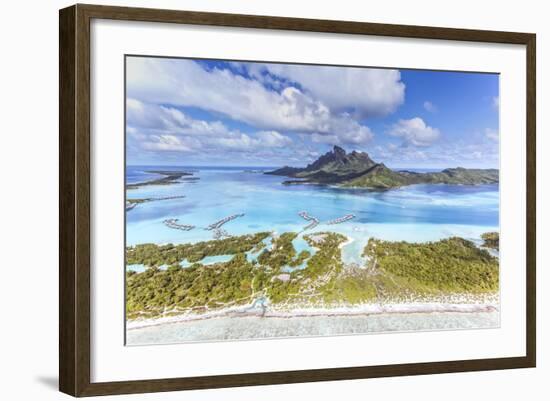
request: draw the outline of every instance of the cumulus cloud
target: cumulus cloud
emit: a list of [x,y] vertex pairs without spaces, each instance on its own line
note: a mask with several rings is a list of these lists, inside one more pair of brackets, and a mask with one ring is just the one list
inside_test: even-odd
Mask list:
[[258,79],[271,81],[279,79],[298,83],[305,91],[321,101],[334,111],[348,111],[360,117],[384,116],[393,112],[404,102],[405,90],[405,85],[401,80],[401,76],[399,70],[350,67],[316,66],[281,64],[262,64],[246,63],[243,64],[250,74]]
[[278,148],[290,145],[293,141],[288,137],[283,135],[275,131],[261,131],[256,134],[261,143],[266,145],[269,147],[276,147]]
[[430,145],[439,138],[440,134],[439,130],[428,126],[419,116],[411,119],[402,119],[393,125],[388,132],[389,135],[402,138],[404,146],[412,145],[417,146],[428,146]]
[[214,142],[214,145],[219,145],[224,148],[240,151],[252,151],[264,148],[282,148],[291,144],[293,140],[275,131],[261,131],[252,136],[242,133],[234,133],[226,137],[220,138]]
[[494,109],[498,110],[500,106],[500,103],[499,96],[497,96],[492,98],[492,104]]
[[372,155],[375,160],[381,160],[391,166],[399,166],[405,168],[410,168],[416,166],[421,166],[445,168],[454,167],[471,167],[478,168],[482,166],[489,167],[494,167],[498,166],[499,156],[498,147],[493,142],[487,141],[469,141],[445,142],[438,142],[429,147],[420,148],[412,146],[404,147],[389,143],[384,146],[378,146],[373,149]]
[[276,131],[260,131],[249,134],[230,129],[220,121],[206,121],[195,119],[175,108],[144,103],[135,99],[127,99],[127,131],[129,138],[134,140],[143,150],[158,151],[187,152],[202,150],[211,150],[218,149],[243,152],[256,151],[260,149],[283,148],[292,144],[292,139]]
[[312,141],[316,143],[324,143],[332,145],[364,145],[371,141],[374,135],[368,126],[361,125],[352,119],[350,118],[338,118],[331,121],[329,132],[335,132],[338,134],[328,134],[312,133]]
[[126,115],[128,127],[135,130],[138,127],[151,133],[163,134],[174,133],[191,135],[196,136],[225,136],[228,132],[227,128],[219,121],[208,122],[191,118],[176,108],[143,103],[135,99],[129,98],[126,103]]
[[145,150],[156,151],[168,151],[189,152],[200,148],[200,143],[193,141],[188,138],[184,138],[173,135],[151,135],[149,136],[145,136],[145,139],[140,143],[141,147]]
[[389,143],[387,146],[388,150],[393,151],[395,151],[398,147],[398,145],[393,143]]
[[474,151],[472,154],[472,158],[477,159],[481,159],[483,157],[483,153],[480,151]]
[[215,68],[208,71],[192,60],[137,58],[130,58],[127,62],[127,90],[130,97],[149,103],[170,104],[185,106],[194,106],[206,110],[222,113],[236,120],[245,122],[253,126],[267,129],[314,130],[323,130],[323,126],[330,117],[330,111],[326,106],[301,92],[298,88],[290,87],[278,92],[268,90],[259,82],[233,73],[229,70]]
[[[234,120],[246,123],[261,130],[290,131],[326,136],[325,140],[334,135],[338,137],[336,143],[366,143],[373,135],[369,128],[356,120],[357,115],[384,115],[391,112],[403,102],[404,88],[398,71],[350,68],[340,69],[325,67],[303,70],[301,66],[288,66],[293,68],[262,73],[249,66],[261,66],[254,64],[243,64],[239,67],[247,70],[250,77],[237,74],[226,68],[206,69],[192,60],[176,59],[157,59],[134,57],[127,59],[127,91],[130,98],[146,103],[167,104],[196,107],[212,112],[223,114]],[[271,80],[270,89],[265,84],[266,76]],[[214,129],[217,127],[205,126],[204,129]],[[155,121],[165,116],[153,117]]]
[[431,113],[435,113],[437,112],[437,108],[433,103],[429,101],[425,101],[423,104],[424,109],[429,112]]
[[335,135],[322,135],[317,133],[313,133],[311,136],[312,141],[315,143],[322,143],[332,145],[338,144],[340,143],[339,138]]
[[485,136],[489,139],[493,141],[498,141],[499,139],[499,133],[497,130],[489,128],[486,128],[485,131]]

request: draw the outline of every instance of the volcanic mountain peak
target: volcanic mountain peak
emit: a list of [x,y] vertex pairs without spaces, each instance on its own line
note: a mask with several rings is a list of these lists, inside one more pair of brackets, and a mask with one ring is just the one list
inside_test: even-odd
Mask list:
[[266,173],[267,174],[291,177],[298,179],[285,181],[286,184],[293,184],[308,183],[337,185],[345,187],[356,187],[386,189],[414,184],[442,184],[465,185],[492,184],[499,182],[499,171],[494,169],[470,169],[460,168],[446,169],[440,172],[428,173],[421,173],[402,171],[394,171],[383,164],[373,161],[367,153],[354,151],[347,153],[342,147],[334,146],[333,150],[326,153],[312,163],[308,164],[305,168],[285,167]]
[[365,170],[371,167],[376,163],[371,159],[367,153],[354,151],[348,154],[344,149],[338,146],[334,146],[333,150],[326,153],[320,157],[314,162],[307,165],[304,171],[309,172],[320,170],[332,172],[342,168],[346,170],[346,174],[351,170],[357,172]]

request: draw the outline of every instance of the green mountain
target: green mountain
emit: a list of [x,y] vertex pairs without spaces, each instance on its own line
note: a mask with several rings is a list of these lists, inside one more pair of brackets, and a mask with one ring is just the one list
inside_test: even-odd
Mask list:
[[330,184],[351,188],[355,187],[362,188],[387,189],[409,185],[426,183],[435,184],[457,184],[468,185],[491,184],[499,182],[499,171],[495,169],[466,169],[461,167],[445,169],[440,172],[422,173],[407,171],[396,171],[389,168],[382,163],[378,163],[372,160],[367,153],[354,151],[348,154],[342,147],[334,146],[333,150],[328,152],[304,168],[284,167],[265,174],[284,176],[296,179],[283,182],[287,184]]

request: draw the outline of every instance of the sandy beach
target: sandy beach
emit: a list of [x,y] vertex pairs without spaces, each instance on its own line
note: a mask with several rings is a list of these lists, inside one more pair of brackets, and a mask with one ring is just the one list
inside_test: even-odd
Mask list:
[[402,314],[458,313],[476,313],[497,312],[499,308],[498,294],[479,296],[467,294],[456,294],[438,298],[427,299],[420,301],[387,303],[367,303],[354,305],[344,304],[323,305],[319,304],[293,304],[273,305],[267,304],[265,308],[259,307],[252,308],[252,304],[218,309],[201,313],[179,313],[175,310],[166,310],[164,316],[153,318],[140,318],[127,321],[126,327],[129,331],[147,327],[222,318],[260,317],[264,319],[276,318],[285,319],[316,317],[341,317],[348,316],[363,317],[375,315]]
[[152,320],[141,326],[136,321],[129,324],[134,327],[126,331],[126,345],[130,346],[145,345],[196,342],[250,340],[280,338],[350,335],[408,332],[498,328],[500,324],[500,311],[489,305],[448,305],[449,310],[444,312],[442,308],[434,308],[431,312],[423,311],[419,308],[410,306],[398,312],[396,308],[389,312],[384,312],[381,308],[376,314],[358,310],[353,313],[332,315],[324,314],[319,311],[310,311],[306,314],[291,316],[273,313],[265,316],[248,314],[242,315],[224,315],[196,320],[186,320],[182,317],[174,319]]

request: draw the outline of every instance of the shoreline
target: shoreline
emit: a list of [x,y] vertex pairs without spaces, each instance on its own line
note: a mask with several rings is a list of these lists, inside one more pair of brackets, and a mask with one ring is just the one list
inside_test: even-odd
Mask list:
[[152,318],[142,318],[126,320],[126,330],[135,330],[148,327],[231,317],[258,317],[274,319],[287,319],[317,317],[341,317],[404,314],[449,313],[472,313],[495,312],[499,311],[499,293],[484,295],[471,295],[465,294],[452,296],[445,302],[438,302],[437,298],[416,302],[406,302],[384,303],[376,302],[353,305],[341,304],[332,307],[322,306],[305,306],[300,304],[281,306],[270,306],[265,310],[258,308],[252,308],[251,304],[224,308],[202,313],[183,313]]
[[145,172],[161,175],[162,177],[150,180],[127,184],[126,185],[127,190],[137,189],[144,186],[161,185],[168,185],[173,184],[178,182],[177,180],[183,177],[198,179],[198,177],[193,177],[193,173],[186,172],[170,171],[166,171],[153,170]]

